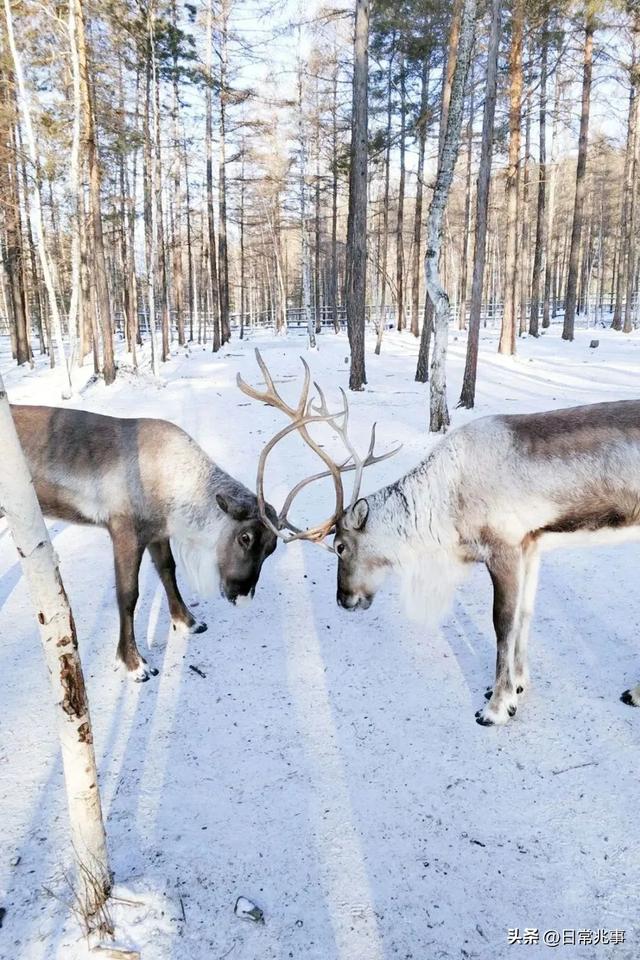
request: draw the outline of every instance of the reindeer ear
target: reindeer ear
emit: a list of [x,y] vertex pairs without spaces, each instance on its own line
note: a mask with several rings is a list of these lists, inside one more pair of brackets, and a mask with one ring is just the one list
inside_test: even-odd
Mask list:
[[358,530],[362,530],[366,523],[369,512],[369,506],[366,498],[362,498],[357,500],[351,511],[350,519],[353,529]]
[[236,521],[241,521],[249,518],[250,513],[245,504],[239,501],[234,501],[233,499],[217,494],[216,499],[218,505],[222,511]]

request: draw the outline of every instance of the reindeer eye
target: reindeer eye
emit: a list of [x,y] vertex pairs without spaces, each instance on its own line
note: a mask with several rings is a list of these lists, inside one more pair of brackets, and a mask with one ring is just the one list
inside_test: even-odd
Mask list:
[[344,553],[345,549],[345,544],[343,543],[339,543],[336,547],[336,551],[338,555],[342,555]]
[[248,549],[252,544],[253,539],[252,535],[249,531],[245,531],[237,538],[242,546]]

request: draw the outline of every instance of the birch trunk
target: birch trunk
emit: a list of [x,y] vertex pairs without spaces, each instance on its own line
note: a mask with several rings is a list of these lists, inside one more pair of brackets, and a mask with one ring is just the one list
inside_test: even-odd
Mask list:
[[[440,164],[446,129],[452,86],[456,65],[461,22],[462,0],[454,0],[452,7],[446,62],[446,68],[443,72],[442,85],[442,94],[438,146],[438,159]],[[431,338],[434,326],[433,304],[426,290],[425,300],[423,326],[418,355],[415,378],[416,382],[427,382],[429,378],[430,352]],[[438,261],[438,267],[442,266]]]
[[21,560],[21,564],[35,606],[46,661],[49,672],[58,724],[73,849],[78,869],[77,892],[88,915],[93,914],[108,899],[111,884],[90,717],[73,618],[56,560],[14,424],[3,382],[0,376],[0,456],[3,466],[0,476],[0,513],[4,513]]
[[440,281],[438,264],[443,228],[443,219],[458,154],[464,102],[464,91],[474,38],[476,10],[476,0],[464,0],[461,19],[456,61],[447,114],[446,128],[442,142],[437,175],[427,221],[427,247],[425,253],[425,271],[427,291],[434,308],[434,339],[430,373],[430,432],[445,431],[450,422],[446,396],[446,361],[448,328],[450,320],[450,305],[448,296]]

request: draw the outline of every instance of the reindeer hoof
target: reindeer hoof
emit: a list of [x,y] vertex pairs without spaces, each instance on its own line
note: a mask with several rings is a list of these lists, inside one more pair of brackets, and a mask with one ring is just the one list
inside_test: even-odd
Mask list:
[[[484,694],[484,696],[487,701],[491,699],[491,697],[493,694],[493,689],[488,687]],[[478,713],[480,712],[479,710]]]
[[190,635],[195,634],[201,634],[207,630],[207,623],[195,621],[191,624],[186,623],[183,621],[175,620],[171,622],[174,632],[186,633]]
[[624,704],[635,707],[640,706],[640,703],[638,703],[634,700],[632,690],[628,689],[621,694],[620,699]]
[[521,685],[520,685],[516,687],[516,692],[517,694],[521,694],[524,693],[524,687]]
[[484,726],[499,725],[503,725],[509,722],[509,719],[515,715],[516,707],[513,703],[507,703],[503,702],[493,704],[490,702],[475,714],[476,722]]
[[158,676],[158,669],[148,664],[144,661],[141,661],[138,667],[129,671],[129,675],[134,682],[140,683],[147,682],[151,676]]
[[489,726],[494,725],[494,721],[488,717],[484,715],[483,711],[477,711],[475,716],[476,722],[480,725],[485,726]]

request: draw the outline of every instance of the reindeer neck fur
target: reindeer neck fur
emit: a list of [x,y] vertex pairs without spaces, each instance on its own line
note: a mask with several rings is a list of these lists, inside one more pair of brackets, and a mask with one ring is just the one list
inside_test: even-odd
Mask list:
[[180,483],[180,496],[176,498],[170,520],[170,534],[173,547],[193,589],[202,596],[210,596],[216,593],[219,584],[217,554],[220,541],[232,534],[235,522],[218,504],[218,495],[236,505],[245,503],[247,516],[257,514],[256,498],[249,490],[210,460],[204,452],[198,448],[200,456],[196,469]]
[[400,577],[406,613],[413,619],[428,621],[435,625],[443,618],[450,606],[454,591],[466,572],[465,556],[461,548],[455,522],[456,507],[462,466],[459,447],[455,439],[456,431],[438,443],[427,459],[403,477],[367,498],[369,509],[367,531],[374,539],[376,551]]

